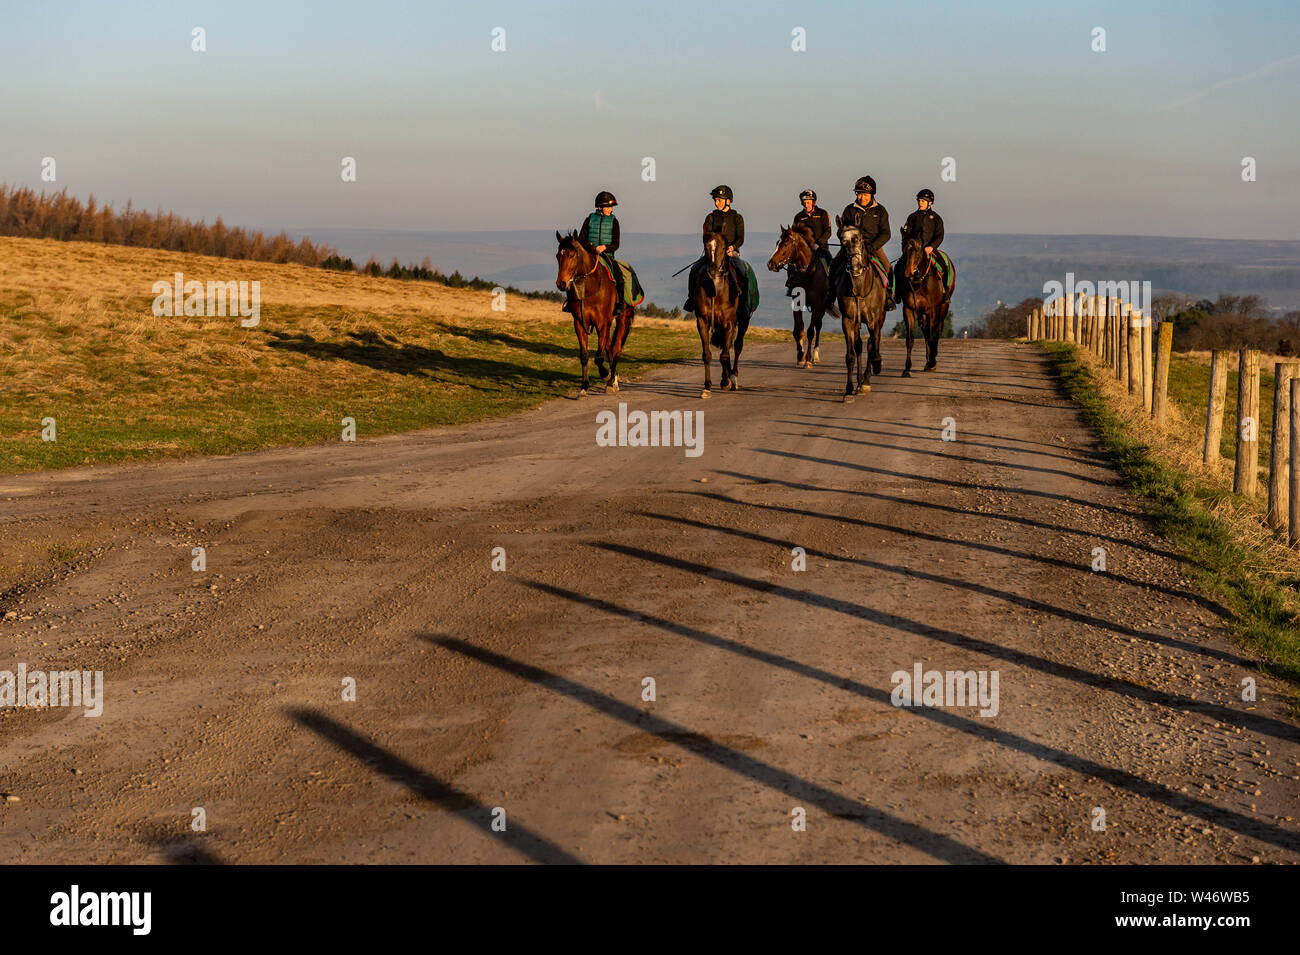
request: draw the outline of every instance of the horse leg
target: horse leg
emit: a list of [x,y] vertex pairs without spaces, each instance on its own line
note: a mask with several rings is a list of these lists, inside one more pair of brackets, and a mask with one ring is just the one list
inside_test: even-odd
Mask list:
[[912,351],[914,339],[914,332],[915,316],[913,310],[904,304],[903,315],[906,344],[906,355],[905,368],[901,377],[911,377],[912,357]]
[[617,363],[620,357],[631,327],[634,311],[632,307],[624,306],[622,315],[617,328],[610,334],[610,383],[607,390],[618,392],[619,386],[617,372]]
[[848,310],[841,305],[842,318],[841,318],[845,344],[846,376],[846,386],[843,398],[844,403],[852,403],[857,390],[854,374],[855,364],[855,341],[859,362],[861,345],[857,330],[857,321],[849,317]]
[[596,359],[597,367],[601,374],[601,380],[606,382],[606,391],[610,390],[609,386],[612,380],[612,371],[606,369],[605,362],[608,358],[612,369],[611,342],[613,328],[612,321],[601,325],[597,324],[598,346],[598,351]]
[[819,349],[820,333],[825,312],[823,303],[814,304],[810,318],[808,337],[809,341],[809,350],[811,354],[810,364],[819,364]]
[[884,316],[883,310],[877,320],[868,323],[869,350],[871,371],[876,374],[880,374],[883,366],[880,344],[880,331],[883,326]]
[[[855,348],[857,377],[856,392],[860,394],[870,390],[870,377],[871,373],[870,350],[871,335],[869,323],[865,326],[866,340],[863,340],[864,322],[860,320],[856,332]],[[865,362],[863,355],[864,350],[867,354]]]
[[803,314],[803,310],[796,306],[792,306],[793,318],[793,337],[796,344],[796,367],[804,367],[805,361],[805,353],[803,339],[804,333]]
[[738,374],[739,359],[743,346],[743,340],[737,324],[732,326],[727,337],[726,342],[731,354],[731,367],[730,390],[739,391]]
[[588,363],[589,359],[588,344],[588,333],[581,315],[581,306],[578,306],[578,313],[574,317],[574,327],[577,335],[579,347],[579,355],[582,372],[582,382],[578,397],[585,398],[590,386]]
[[923,370],[927,372],[933,370],[937,362],[937,340],[941,326],[932,312],[927,308],[924,321],[927,354],[926,363]]
[[697,328],[700,335],[702,347],[702,357],[705,373],[705,383],[700,398],[708,398],[711,393],[711,351],[709,342],[711,330],[706,318],[700,317],[697,320]]

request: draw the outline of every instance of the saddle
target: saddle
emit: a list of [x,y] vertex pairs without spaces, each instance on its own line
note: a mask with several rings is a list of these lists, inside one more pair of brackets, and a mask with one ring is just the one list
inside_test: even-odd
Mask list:
[[[629,264],[620,260],[614,260],[615,264],[620,270],[624,279],[622,287],[623,291],[624,304],[634,307],[640,306],[645,298],[644,291],[634,270]],[[611,281],[617,285],[617,281],[611,271],[605,256],[601,256],[598,261]]]
[[940,249],[931,253],[930,260],[939,271],[944,292],[950,295],[955,285],[955,268],[946,252]]

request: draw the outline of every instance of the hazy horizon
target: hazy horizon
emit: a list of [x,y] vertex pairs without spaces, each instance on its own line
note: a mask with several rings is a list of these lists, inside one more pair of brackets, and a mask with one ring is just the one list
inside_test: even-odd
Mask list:
[[[1198,0],[1174,7],[1109,2],[1042,5],[1016,0],[980,6],[938,3],[868,9],[844,1],[796,5],[771,1],[716,4],[703,19],[694,3],[623,4],[590,10],[581,4],[374,2],[361,9],[332,0],[274,5],[140,2],[123,7],[79,1],[11,10],[0,43],[0,78],[6,89],[6,134],[0,145],[0,180],[205,219],[258,228],[484,232],[574,227],[601,188],[616,192],[624,229],[671,236],[695,231],[710,208],[709,188],[726,181],[751,230],[773,230],[794,215],[799,189],[812,186],[832,212],[850,201],[853,180],[870,172],[897,227],[927,185],[953,233],[1290,239],[1300,216],[1300,137],[1292,118],[1300,93],[1300,7],[1275,0],[1227,5]],[[343,157],[356,160],[356,182],[341,181]],[[40,179],[44,158],[57,160],[57,181]],[[1255,160],[1256,181],[1241,179],[1246,158]],[[193,30],[203,29],[205,51],[193,51]],[[654,181],[642,179],[647,157],[654,159]],[[940,176],[949,158],[955,182]],[[497,27],[505,50],[491,49]]]

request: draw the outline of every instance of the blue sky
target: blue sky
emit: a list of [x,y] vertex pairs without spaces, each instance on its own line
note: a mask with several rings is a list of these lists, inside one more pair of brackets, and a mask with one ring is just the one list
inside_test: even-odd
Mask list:
[[[56,157],[59,187],[86,196],[269,228],[324,226],[449,230],[571,227],[601,187],[617,193],[625,230],[693,233],[709,208],[708,189],[727,181],[752,230],[770,231],[791,218],[799,189],[811,185],[834,211],[850,200],[853,179],[868,172],[880,182],[880,199],[900,221],[918,187],[933,187],[951,231],[1152,234],[1238,238],[1296,238],[1300,209],[1300,5],[1284,3],[598,3],[89,3],[6,3],[0,37],[0,88],[4,89],[0,181],[38,186],[41,157]],[[1241,182],[1241,160],[1250,155],[1258,163],[1258,182]],[[343,156],[357,158],[358,182],[339,180]],[[194,26],[206,28],[207,53],[189,49]],[[942,158],[956,159],[957,181],[939,181]],[[807,53],[790,50],[793,28],[807,30]],[[491,30],[506,28],[506,52],[491,52]],[[1093,28],[1106,29],[1107,52],[1091,51]],[[656,181],[641,181],[641,161],[656,159]]]

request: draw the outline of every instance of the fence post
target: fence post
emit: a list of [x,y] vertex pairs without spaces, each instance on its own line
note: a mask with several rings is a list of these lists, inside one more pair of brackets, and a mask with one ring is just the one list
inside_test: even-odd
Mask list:
[[1288,542],[1290,547],[1295,548],[1300,547],[1300,376],[1291,378],[1289,385],[1290,391],[1289,428],[1290,449],[1289,498],[1289,525]]
[[1065,295],[1062,299],[1063,304],[1064,326],[1064,340],[1069,343],[1073,343],[1075,339],[1073,325],[1073,295]]
[[1212,352],[1209,391],[1203,453],[1203,464],[1212,471],[1220,460],[1221,433],[1225,407],[1228,355],[1227,350],[1219,349]]
[[1137,313],[1141,318],[1141,348],[1143,409],[1147,411],[1151,410],[1153,391],[1152,335],[1153,331],[1151,317]]
[[1155,360],[1153,396],[1151,414],[1158,428],[1162,428],[1166,424],[1168,408],[1168,385],[1172,345],[1173,323],[1165,321],[1160,323]]
[[1287,525],[1289,517],[1290,455],[1290,406],[1291,382],[1297,367],[1296,363],[1275,363],[1274,381],[1273,424],[1270,457],[1267,521],[1270,527],[1281,528]]
[[1241,349],[1238,372],[1236,455],[1233,492],[1250,497],[1254,496],[1257,490],[1258,478],[1259,350]]
[[1138,313],[1132,311],[1130,305],[1126,303],[1124,307],[1125,324],[1128,330],[1127,338],[1128,342],[1128,394],[1140,396],[1142,384],[1142,376],[1140,364],[1141,358],[1141,329],[1137,323],[1139,319]]

